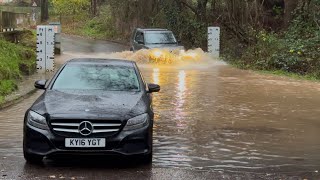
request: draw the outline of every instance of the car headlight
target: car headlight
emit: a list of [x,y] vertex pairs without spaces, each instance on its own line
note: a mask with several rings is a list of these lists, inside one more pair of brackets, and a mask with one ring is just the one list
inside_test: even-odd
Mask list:
[[163,54],[162,51],[158,50],[156,50],[152,52],[152,56],[155,58],[160,58],[162,55]]
[[28,124],[30,125],[37,128],[46,130],[49,129],[46,121],[46,118],[37,113],[33,111],[29,111],[28,118],[27,116]]
[[146,112],[146,114],[143,114],[135,117],[128,120],[126,126],[125,125],[124,130],[132,130],[140,128],[145,126],[148,125],[149,121],[149,116]]

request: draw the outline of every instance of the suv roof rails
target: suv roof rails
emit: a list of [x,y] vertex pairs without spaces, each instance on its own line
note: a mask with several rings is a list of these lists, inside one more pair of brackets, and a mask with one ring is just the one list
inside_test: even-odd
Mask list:
[[168,29],[156,28],[137,28],[137,30],[146,31],[170,31]]

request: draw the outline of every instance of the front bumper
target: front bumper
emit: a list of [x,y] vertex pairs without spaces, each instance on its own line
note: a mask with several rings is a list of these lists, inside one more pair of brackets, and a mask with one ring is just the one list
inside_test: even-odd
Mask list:
[[106,147],[100,148],[69,148],[65,147],[65,137],[60,136],[56,134],[50,130],[44,130],[36,128],[28,124],[26,126],[24,134],[24,149],[27,153],[32,154],[43,156],[68,155],[122,155],[126,156],[137,155],[146,155],[152,152],[152,124],[149,123],[148,125],[142,128],[136,130],[128,131],[120,131],[119,133],[109,137],[95,136],[89,138],[106,138]]

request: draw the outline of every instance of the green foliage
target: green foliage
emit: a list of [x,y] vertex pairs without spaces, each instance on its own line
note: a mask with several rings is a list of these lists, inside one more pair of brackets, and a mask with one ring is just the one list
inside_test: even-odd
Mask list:
[[84,26],[79,32],[79,34],[84,36],[87,37],[98,39],[113,39],[116,33],[114,29],[107,26],[106,25],[106,24],[100,21],[101,20],[96,18],[88,21],[87,22]]
[[259,70],[278,71],[286,73],[293,73],[309,77],[313,77],[320,80],[320,30],[313,18],[314,14],[307,11],[303,11],[298,9],[295,13],[295,17],[291,23],[289,29],[282,34],[270,33],[263,31],[258,32],[256,37],[257,41],[254,45],[248,47],[244,54],[239,58],[231,62],[243,68],[251,68]]
[[20,61],[19,52],[20,48],[19,48],[15,45],[11,43],[5,42],[7,41],[0,40],[0,80],[11,79],[16,79],[20,77],[21,75],[19,68],[19,64],[18,62]]
[[16,83],[12,80],[1,80],[0,83],[0,96],[3,96],[8,94],[17,89],[17,87]]
[[0,39],[0,104],[4,97],[9,94],[13,91],[17,89],[16,80],[21,78],[21,76],[33,73],[35,70],[35,50],[19,45],[8,42]]
[[115,28],[114,27],[114,21],[112,18],[111,13],[110,6],[104,6],[101,8],[100,15],[97,17],[95,17],[87,21],[86,22],[83,27],[80,31],[80,35],[81,35],[98,39],[114,39],[114,37],[117,37],[117,32]]
[[88,9],[90,5],[90,1],[86,0],[52,0],[52,4],[54,8],[54,10],[57,14],[64,15],[69,15],[82,14],[83,12],[83,11]]
[[103,23],[99,22],[99,20],[95,18],[95,19],[88,20],[86,24],[84,25],[83,29],[80,30],[80,34],[84,35],[85,36],[100,39],[104,37],[105,32],[103,30]]
[[[111,14],[111,5],[104,5],[100,7],[100,11],[99,16],[93,17],[89,16],[87,7],[81,10],[78,14],[64,15],[60,17],[60,14],[51,14],[53,21],[61,20],[63,32],[67,34],[73,34],[96,39],[101,39],[114,40],[119,37],[124,36],[119,34],[115,27],[115,20]],[[56,9],[59,7],[53,7]]]
[[174,1],[171,5],[166,5],[164,6],[167,23],[167,27],[175,32],[176,35],[184,42],[186,42],[184,44],[187,48],[204,47],[203,44],[205,44],[207,40],[207,27],[206,23],[200,21],[189,11],[181,11],[177,5]]

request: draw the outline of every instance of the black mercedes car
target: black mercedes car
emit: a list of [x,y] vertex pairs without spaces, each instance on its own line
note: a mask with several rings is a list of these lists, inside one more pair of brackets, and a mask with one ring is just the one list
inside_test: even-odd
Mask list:
[[75,59],[65,63],[50,81],[42,80],[35,82],[35,88],[46,90],[44,92],[26,112],[24,120],[24,127],[23,148],[24,156],[27,162],[36,163],[41,163],[44,157],[49,157],[57,155],[123,155],[127,156],[136,155],[142,155],[146,161],[152,162],[152,141],[153,123],[154,115],[152,107],[152,97],[151,93],[160,91],[160,86],[155,84],[148,84],[144,81],[138,68],[135,62],[122,60],[98,59]]

